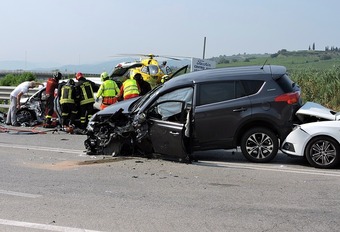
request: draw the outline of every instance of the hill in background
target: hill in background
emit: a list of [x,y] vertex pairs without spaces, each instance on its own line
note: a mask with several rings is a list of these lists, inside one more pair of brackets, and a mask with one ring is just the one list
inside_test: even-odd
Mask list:
[[[223,55],[217,57],[207,58],[216,62],[217,68],[228,67],[269,64],[272,65],[281,65],[286,66],[288,70],[310,68],[323,70],[331,68],[340,64],[340,49],[333,49],[322,51],[312,50],[290,51],[283,49],[273,54],[245,54],[247,53],[229,56]],[[11,70],[40,71],[51,71],[58,70],[65,73],[75,73],[79,71],[86,73],[98,74],[104,71],[111,72],[118,63],[127,61],[131,62],[137,59],[127,58],[116,58],[111,60],[95,64],[66,65],[56,66],[45,64],[28,63],[21,61],[0,61],[0,70]],[[168,60],[168,65],[176,69],[191,63],[189,59],[184,59],[179,61],[172,60]]]
[[258,65],[268,64],[273,65],[281,65],[286,66],[288,70],[297,69],[304,69],[309,68],[314,69],[318,69],[322,70],[331,68],[335,66],[340,66],[340,52],[338,49],[334,50],[322,51],[311,50],[293,51],[288,51],[283,49],[273,54],[241,54],[230,56],[222,56],[210,58],[217,63],[217,68],[224,67],[233,67],[237,66]]

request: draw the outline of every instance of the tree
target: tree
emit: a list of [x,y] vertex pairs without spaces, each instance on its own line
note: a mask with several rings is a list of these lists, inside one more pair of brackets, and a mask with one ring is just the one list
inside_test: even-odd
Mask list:
[[315,49],[315,43],[313,43],[312,48],[313,52]]

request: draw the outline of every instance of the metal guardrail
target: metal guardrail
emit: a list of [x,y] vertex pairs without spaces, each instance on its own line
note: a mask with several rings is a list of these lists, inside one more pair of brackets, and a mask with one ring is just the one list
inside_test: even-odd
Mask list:
[[[7,109],[9,108],[10,94],[15,88],[15,86],[0,86],[0,108],[4,108]],[[22,97],[29,97],[33,95],[34,93],[38,91],[38,88],[32,88],[34,89],[29,89],[29,92]]]

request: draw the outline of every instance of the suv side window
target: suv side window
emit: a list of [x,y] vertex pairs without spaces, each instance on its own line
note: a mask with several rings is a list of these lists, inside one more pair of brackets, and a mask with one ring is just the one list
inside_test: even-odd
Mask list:
[[226,81],[222,82],[204,83],[199,85],[199,92],[197,100],[197,105],[203,105],[213,103],[230,100],[242,97],[249,95],[249,91],[245,88],[241,81]]
[[248,95],[252,95],[258,92],[263,85],[264,83],[264,81],[260,80],[243,80],[242,83],[244,85],[247,97]]
[[199,85],[198,105],[203,105],[218,102],[229,100],[235,98],[235,82],[233,81],[225,81],[227,82],[222,82],[204,83]]

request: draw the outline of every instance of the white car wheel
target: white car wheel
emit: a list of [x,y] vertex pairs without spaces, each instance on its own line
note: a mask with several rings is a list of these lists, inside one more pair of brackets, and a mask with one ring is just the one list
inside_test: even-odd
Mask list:
[[325,136],[319,136],[321,137],[316,137],[314,138],[307,144],[305,152],[306,159],[307,159],[311,166],[318,168],[333,168],[337,166],[339,162],[340,150],[339,145],[337,141],[329,137]]

